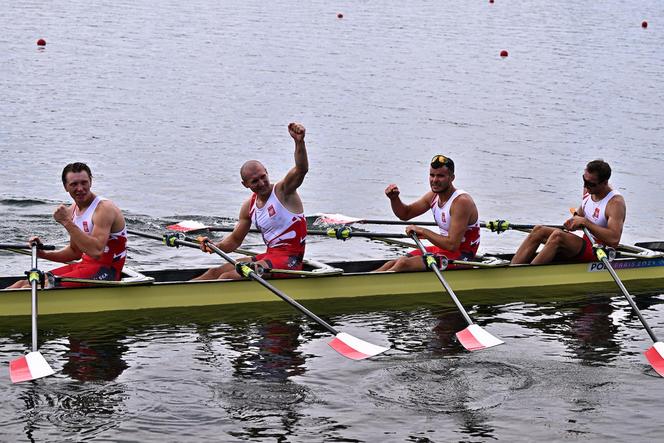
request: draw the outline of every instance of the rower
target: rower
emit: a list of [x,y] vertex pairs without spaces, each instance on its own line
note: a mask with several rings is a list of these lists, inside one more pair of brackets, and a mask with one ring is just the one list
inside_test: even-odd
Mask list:
[[[53,276],[84,279],[117,281],[121,279],[122,271],[126,257],[126,249],[127,235],[125,221],[121,210],[111,201],[95,195],[91,190],[92,176],[90,168],[84,163],[77,162],[66,165],[62,172],[62,182],[65,189],[74,201],[71,206],[59,205],[53,215],[54,219],[66,229],[70,236],[69,245],[57,251],[38,250],[38,257],[52,261],[64,263],[81,260],[49,271]],[[7,289],[30,287],[28,280],[20,280]],[[60,282],[56,279],[54,285],[66,287],[82,286],[78,283]],[[41,244],[39,237],[32,237],[28,242]]]
[[[426,247],[427,253],[433,254],[441,265],[447,262],[443,257],[449,260],[470,260],[475,257],[480,243],[480,230],[478,210],[472,197],[466,192],[453,186],[455,165],[451,158],[441,155],[435,155],[430,162],[429,178],[430,190],[419,199],[408,205],[404,204],[399,196],[400,192],[396,184],[389,184],[384,192],[390,201],[393,212],[400,220],[409,220],[430,210],[439,229],[439,233],[414,225],[406,226],[406,234],[416,233],[419,238],[425,238],[434,245]],[[419,249],[408,252],[404,257],[387,262],[375,271],[422,271],[427,269],[426,260]]]
[[[568,261],[591,262],[597,260],[593,248],[592,242],[586,235],[582,237],[569,231],[582,230],[585,226],[595,238],[599,244],[615,248],[619,244],[623,229],[626,213],[625,201],[622,195],[611,187],[609,180],[611,173],[611,166],[599,158],[588,163],[583,173],[584,194],[581,204],[575,211],[574,215],[564,223],[565,230],[539,225],[535,226],[531,232],[518,249],[512,260],[512,264],[543,264],[555,261]],[[537,249],[542,243],[544,246],[538,254]]]
[[[305,127],[298,123],[289,123],[288,130],[295,143],[295,165],[282,180],[275,184],[271,183],[265,166],[257,160],[249,160],[242,165],[240,172],[243,186],[251,190],[253,194],[241,206],[238,222],[231,233],[215,245],[224,252],[231,252],[239,248],[250,229],[253,222],[262,235],[267,251],[254,257],[242,257],[237,262],[252,262],[266,269],[302,270],[307,229],[302,200],[297,192],[308,171],[308,160],[305,142]],[[208,270],[193,280],[234,279],[242,279],[233,265],[225,264]],[[208,237],[199,237],[200,247],[207,252],[213,252],[206,244]]]

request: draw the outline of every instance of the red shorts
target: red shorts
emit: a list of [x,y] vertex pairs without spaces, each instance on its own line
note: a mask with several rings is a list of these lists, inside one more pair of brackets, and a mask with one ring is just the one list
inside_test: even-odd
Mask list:
[[572,259],[573,261],[586,262],[592,262],[597,261],[597,258],[594,249],[593,251],[592,243],[588,237],[584,235],[583,238],[584,244],[582,248],[578,254]]
[[[252,258],[252,262],[261,261],[266,261],[268,268],[274,269],[295,270],[303,270],[303,253],[292,252],[288,251],[269,250]],[[287,275],[275,273],[274,277],[282,277]]]
[[[448,251],[436,246],[429,246],[425,248],[427,252],[431,253],[437,257],[443,256],[450,260],[465,260],[463,261],[472,260],[475,256],[475,252],[465,252],[460,250],[454,251]],[[418,249],[417,250],[413,250],[407,253],[408,256],[421,256],[422,252]],[[456,265],[450,263],[446,269],[454,269]]]
[[[119,271],[115,266],[101,264],[97,263],[82,262],[68,265],[51,270],[50,273],[56,276],[73,278],[97,280],[117,281],[121,279],[121,267]],[[69,282],[56,282],[55,287],[77,287],[84,286],[84,284]]]

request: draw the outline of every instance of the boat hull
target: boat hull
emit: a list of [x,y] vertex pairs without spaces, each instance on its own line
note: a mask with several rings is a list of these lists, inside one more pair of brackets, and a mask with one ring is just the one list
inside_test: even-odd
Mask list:
[[[195,270],[144,272],[155,277],[155,282],[123,286],[49,289],[39,292],[39,315],[186,307],[256,303],[278,301],[276,296],[255,282],[247,280],[237,281],[177,281],[177,277],[195,275]],[[463,303],[474,303],[479,299],[484,303],[504,303],[517,300],[526,301],[561,295],[606,291],[610,293],[617,291],[615,283],[601,263],[579,263],[535,266],[513,266],[445,271],[444,275]],[[279,279],[270,280],[272,284],[298,301],[356,298],[430,296],[445,293],[433,272],[391,273],[348,272],[341,275]],[[617,273],[630,292],[651,292],[664,289],[664,258],[617,260],[613,263]],[[14,316],[31,315],[30,290],[0,291],[0,316]],[[351,262],[331,264],[354,269]],[[166,277],[174,281],[158,281]],[[443,296],[441,303],[450,297]]]

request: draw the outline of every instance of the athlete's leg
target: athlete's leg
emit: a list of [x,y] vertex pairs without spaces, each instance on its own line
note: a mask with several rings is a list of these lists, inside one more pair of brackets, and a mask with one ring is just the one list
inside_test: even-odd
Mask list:
[[571,259],[578,255],[584,246],[584,239],[571,233],[560,230],[555,230],[549,237],[543,248],[531,262],[533,264],[542,264],[549,263],[556,259],[566,260]]
[[544,226],[538,225],[533,228],[533,229],[517,250],[511,262],[513,264],[521,264],[530,263],[533,259],[540,244],[546,243],[550,235],[558,229]]
[[407,256],[403,256],[396,260],[394,264],[390,270],[395,272],[414,271],[422,271],[426,269],[422,256],[415,256],[411,257]]
[[397,260],[389,260],[384,264],[373,272],[378,272],[391,271],[393,267]]

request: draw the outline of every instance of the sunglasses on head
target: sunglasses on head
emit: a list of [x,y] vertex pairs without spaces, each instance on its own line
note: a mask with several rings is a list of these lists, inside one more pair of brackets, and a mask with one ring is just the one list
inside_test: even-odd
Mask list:
[[440,168],[444,166],[448,167],[448,169],[453,170],[454,168],[454,164],[452,160],[442,155],[437,155],[432,158],[430,165],[435,169],[436,169]]

